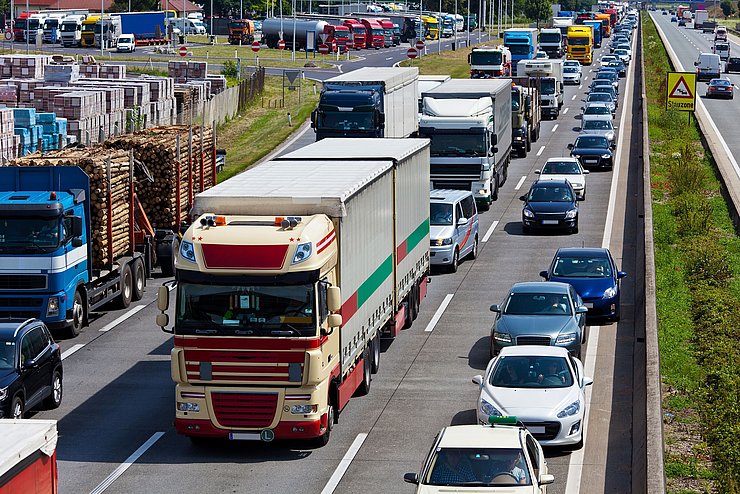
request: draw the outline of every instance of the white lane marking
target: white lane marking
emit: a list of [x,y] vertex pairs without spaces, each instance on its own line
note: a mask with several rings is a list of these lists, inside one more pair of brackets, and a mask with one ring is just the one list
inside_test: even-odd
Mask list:
[[146,305],[137,305],[124,314],[108,324],[99,330],[99,332],[107,332],[111,330],[146,307]]
[[331,477],[322,491],[321,494],[332,494],[340,482],[350,465],[368,435],[367,433],[359,433],[355,439],[335,470]]
[[579,89],[582,89],[583,85],[584,84],[580,84],[579,87]]
[[584,81],[588,79],[588,76],[585,76],[583,79]]
[[447,307],[453,298],[454,294],[447,294],[439,307],[425,329],[425,332],[429,332],[433,331],[437,323],[438,323]]
[[575,100],[577,96],[578,95],[574,94],[571,99],[571,100]]
[[63,360],[72,355],[85,346],[84,344],[76,344],[71,347],[63,352],[61,356],[62,361]]
[[483,243],[487,242],[490,238],[493,233],[499,222],[497,219],[496,221],[494,221],[485,234],[482,240]]
[[552,130],[553,134],[556,131],[559,126],[559,124],[555,124]]
[[521,188],[527,177],[526,175],[524,176],[522,176],[515,187],[514,190],[518,191]]
[[563,112],[563,115],[567,114],[567,113],[569,109],[570,108],[565,108]]
[[164,432],[156,432],[141,446],[119,466],[104,480],[96,488],[92,490],[90,494],[99,494],[103,492],[117,479],[141,456],[166,433]]
[[536,156],[540,157],[543,152],[545,148],[544,144],[542,147],[541,145],[541,147],[536,154]]
[[387,56],[386,61],[391,60],[394,58],[392,57],[388,57]]

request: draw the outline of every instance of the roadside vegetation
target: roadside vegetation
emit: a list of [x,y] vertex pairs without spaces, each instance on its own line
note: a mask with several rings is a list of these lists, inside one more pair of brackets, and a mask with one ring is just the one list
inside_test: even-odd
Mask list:
[[501,44],[495,40],[483,43],[479,45],[474,43],[477,39],[477,30],[471,34],[471,47],[463,47],[453,51],[448,50],[438,53],[433,49],[435,45],[427,45],[427,55],[413,60],[408,59],[401,62],[399,66],[406,67],[418,67],[421,75],[432,75],[445,74],[449,75],[453,78],[470,78],[470,67],[468,63],[468,56],[473,47],[483,45]]
[[[282,78],[277,76],[265,76],[265,86],[262,95],[258,96],[230,121],[217,128],[217,146],[226,150],[226,166],[218,175],[218,180],[222,181],[245,170],[270,153],[299,128],[317,105],[320,86],[316,86],[316,94],[314,94],[314,82],[309,80],[302,81],[300,100],[297,90],[289,91],[286,87],[284,104],[281,108],[282,94]],[[288,125],[288,113],[291,114],[292,126]]]
[[666,471],[670,493],[740,493],[740,379],[738,363],[740,359],[740,241],[732,223],[727,205],[721,194],[721,183],[709,152],[703,148],[697,126],[684,112],[665,111],[666,73],[671,69],[667,55],[651,19],[643,15],[643,35],[648,104],[652,195],[653,200],[658,317],[666,449]]

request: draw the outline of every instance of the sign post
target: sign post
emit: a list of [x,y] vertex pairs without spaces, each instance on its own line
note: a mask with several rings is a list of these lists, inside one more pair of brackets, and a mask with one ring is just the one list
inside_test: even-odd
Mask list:
[[407,57],[412,60],[416,58],[418,54],[418,51],[415,49],[417,48],[409,48],[407,51]]
[[668,72],[666,78],[666,109],[671,110],[688,112],[690,118],[696,107],[696,73],[690,72]]
[[420,39],[416,41],[415,46],[419,53],[419,56],[422,56],[423,52],[424,54],[425,43],[423,39]]
[[254,41],[251,46],[252,51],[255,53],[255,65],[259,67],[259,60],[258,55],[257,55],[260,50],[260,45],[258,41]]

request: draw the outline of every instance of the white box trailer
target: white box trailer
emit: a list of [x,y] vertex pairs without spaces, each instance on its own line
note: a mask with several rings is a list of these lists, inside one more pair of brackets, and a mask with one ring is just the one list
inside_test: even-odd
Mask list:
[[311,121],[318,140],[328,137],[380,137],[403,138],[408,137],[418,130],[417,114],[418,80],[418,68],[382,67],[365,67],[328,79],[324,83],[318,106],[312,114]]

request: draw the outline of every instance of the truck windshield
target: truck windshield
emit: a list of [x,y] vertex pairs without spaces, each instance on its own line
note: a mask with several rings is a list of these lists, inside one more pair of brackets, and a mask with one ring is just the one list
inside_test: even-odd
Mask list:
[[558,33],[542,33],[540,37],[540,42],[543,43],[559,43],[561,40],[561,35]]
[[357,112],[325,111],[321,113],[320,128],[344,130],[374,130],[373,117],[374,113],[369,111]]
[[486,156],[486,144],[484,134],[448,134],[434,134],[427,136],[431,138],[430,152],[431,156],[456,156],[475,157]]
[[349,33],[346,31],[335,31],[335,37],[338,39],[345,39],[345,40],[349,38]]
[[63,32],[73,32],[77,30],[77,23],[70,23],[66,22],[61,24],[60,31]]
[[509,49],[512,55],[528,55],[530,52],[530,45],[525,43],[515,43],[513,44],[508,44],[506,45]]
[[58,217],[0,217],[0,251],[5,253],[24,251],[46,252],[59,246],[61,225]]
[[555,80],[551,78],[541,79],[541,90],[542,94],[554,94],[555,92]]
[[353,28],[352,31],[353,33],[363,35],[365,34],[365,32],[364,28]]
[[587,37],[569,37],[568,40],[568,44],[571,45],[576,45],[585,46],[589,44],[589,38]]
[[265,285],[238,286],[228,285],[204,285],[179,282],[178,286],[177,309],[177,334],[206,334],[252,336],[294,336],[305,337],[316,336],[317,326],[315,314],[315,287],[311,285],[291,285],[287,286]]
[[38,29],[40,24],[38,19],[29,19],[28,22],[28,26],[29,30],[33,30]]
[[58,20],[56,19],[48,19],[50,20],[46,20],[45,23],[44,28],[47,29],[52,29],[58,27]]
[[482,51],[473,51],[471,55],[471,65],[501,65],[502,61],[502,56],[501,52],[497,51],[488,52]]
[[16,19],[14,23],[14,28],[17,29],[25,30],[27,25],[27,21],[24,19]]
[[82,27],[82,32],[95,32],[95,25],[93,24],[84,24]]

